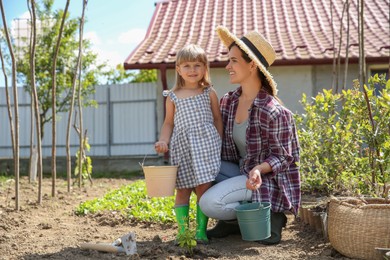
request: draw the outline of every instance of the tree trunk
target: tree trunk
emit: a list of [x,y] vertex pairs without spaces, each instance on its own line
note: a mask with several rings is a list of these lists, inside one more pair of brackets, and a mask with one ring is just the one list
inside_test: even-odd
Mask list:
[[30,56],[31,82],[31,88],[33,99],[32,103],[34,104],[35,123],[36,127],[37,148],[38,160],[37,164],[38,184],[38,204],[42,204],[42,179],[43,175],[42,154],[42,145],[41,118],[39,110],[39,104],[37,91],[35,79],[35,59],[36,37],[36,15],[35,0],[31,0],[31,13],[32,25],[31,29],[33,33],[32,34],[32,43],[30,51],[31,51]]
[[[34,127],[34,121],[35,123],[34,114],[34,109],[33,111],[34,105],[34,101],[32,92],[30,92],[30,146],[29,167],[29,183],[34,182],[35,182],[36,179],[33,172],[33,169],[36,169],[36,167],[32,165],[33,163],[34,142],[34,132],[35,134]],[[31,28],[30,30],[29,47],[29,54],[33,53],[32,52],[32,37],[33,33]],[[29,0],[27,0],[27,6],[29,11],[30,17],[32,17],[31,12],[31,8],[29,4]],[[30,80],[31,82],[32,74],[31,69],[32,71],[31,65],[30,68]],[[30,28],[32,27],[32,23],[30,20]]]
[[349,55],[349,36],[350,36],[349,32],[350,26],[349,28],[350,22],[350,18],[349,9],[350,3],[349,5],[349,0],[346,0],[347,16],[347,26],[346,35],[346,39],[345,60],[345,64],[344,77],[342,90],[345,90],[346,88],[348,71]]
[[[80,132],[79,137],[79,147],[80,151],[79,156],[79,188],[81,188],[82,178],[82,161],[84,157],[84,147],[83,134],[82,136],[83,130],[83,122],[82,117],[83,119],[82,107],[81,88],[82,88],[81,75],[81,66],[80,66],[78,75],[79,79],[78,86],[79,86],[78,91],[78,99],[79,119]],[[83,5],[83,7],[84,9],[87,4],[88,0],[84,0]]]
[[75,70],[72,86],[72,92],[71,105],[69,110],[68,119],[67,131],[66,142],[66,149],[67,159],[66,157],[67,165],[67,178],[68,192],[70,192],[71,182],[71,175],[72,169],[71,165],[70,142],[70,132],[73,112],[74,106],[75,94],[77,79],[78,72],[81,65],[82,48],[83,34],[84,23],[85,11],[87,1],[84,1],[83,4],[82,14],[80,22],[79,33],[79,45],[78,56],[76,65]]
[[15,186],[15,208],[18,212],[20,210],[19,201],[20,200],[19,195],[19,123],[18,98],[18,94],[16,80],[16,62],[14,53],[10,37],[8,30],[7,22],[3,5],[3,1],[0,0],[0,4],[1,12],[4,28],[5,35],[10,53],[12,64],[12,84],[14,99],[14,136],[12,140],[14,141],[13,149],[14,161]]
[[[331,24],[332,34],[332,41],[333,47],[332,45],[333,55],[332,73],[332,90],[335,90],[336,82],[336,56],[335,41],[335,37],[333,23]],[[332,1],[330,1],[330,7],[331,21],[333,21],[333,8]]]
[[[35,123],[34,114],[34,103],[33,94],[31,90],[30,95],[30,146],[29,167],[29,183],[37,181],[36,180],[36,165],[32,165],[37,162],[33,161],[33,153],[35,153],[34,145],[34,121]],[[32,52],[33,36],[32,21],[30,21],[30,27],[29,50],[29,54],[33,53]],[[29,11],[30,17],[32,17],[31,8],[29,2],[29,0],[27,0],[27,6]],[[30,81],[32,81],[32,74],[33,76],[32,66],[30,66]],[[30,55],[30,59],[31,61],[31,57]]]
[[51,162],[52,162],[51,168],[52,172],[52,197],[56,197],[56,108],[56,87],[57,89],[56,82],[56,64],[60,45],[66,17],[68,10],[70,0],[67,0],[66,4],[61,23],[60,29],[57,40],[56,47],[54,51],[53,59],[52,76],[52,158]]
[[83,134],[82,136],[83,130],[82,110],[81,87],[81,75],[80,77],[81,71],[79,71],[79,78],[78,99],[79,119],[79,127],[80,131],[79,136],[79,159],[78,157],[79,163],[79,188],[81,188],[82,180],[82,164],[84,156],[84,149]]
[[365,53],[364,52],[364,0],[358,0],[358,23],[359,43],[359,79],[361,88],[363,89],[364,87],[366,75]]
[[5,89],[7,106],[8,116],[10,125],[10,129],[12,148],[12,153],[14,158],[15,156],[15,141],[14,136],[15,138],[14,129],[13,118],[10,99],[8,88],[9,88],[8,83],[8,77],[5,68],[4,56],[2,51],[2,47],[0,45],[0,56],[2,67],[2,71],[4,76],[5,82]]
[[339,40],[338,52],[337,61],[337,65],[336,80],[335,93],[338,93],[339,89],[339,77],[341,73],[341,47],[342,43],[343,27],[343,21],[346,7],[346,3],[344,3],[343,8],[343,9],[340,21]]

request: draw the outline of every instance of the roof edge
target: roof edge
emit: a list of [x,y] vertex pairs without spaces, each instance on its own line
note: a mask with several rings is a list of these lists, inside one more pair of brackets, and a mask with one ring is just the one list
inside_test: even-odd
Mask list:
[[126,63],[139,48],[139,47],[143,45],[143,44],[149,37],[151,33],[152,29],[153,25],[154,26],[157,16],[157,14],[159,10],[157,7],[160,4],[165,3],[162,1],[160,2],[155,2],[154,5],[156,6],[155,10],[154,11],[151,21],[149,24],[149,25],[143,40],[135,47],[133,51],[129,54],[125,60],[124,65],[124,67]]
[[175,64],[173,63],[162,63],[156,64],[151,63],[141,64],[129,64],[125,62],[124,64],[124,68],[125,70],[140,69],[161,69],[162,67],[169,68],[174,68],[175,66]]
[[[272,65],[272,67],[277,66],[281,66],[304,65],[324,65],[333,64],[333,59],[300,59],[295,60],[276,60]],[[175,68],[175,63],[157,63],[135,64],[129,64],[125,62],[124,67],[125,70],[138,69],[159,69],[163,66],[166,68]],[[390,59],[389,57],[366,57],[366,62],[373,63],[379,63],[384,64],[389,63]],[[210,62],[210,68],[222,68],[226,66],[228,62],[226,61],[218,61],[216,62]],[[348,60],[348,64],[358,64],[359,60],[358,58],[351,58]],[[344,64],[346,59],[342,57],[341,64]]]

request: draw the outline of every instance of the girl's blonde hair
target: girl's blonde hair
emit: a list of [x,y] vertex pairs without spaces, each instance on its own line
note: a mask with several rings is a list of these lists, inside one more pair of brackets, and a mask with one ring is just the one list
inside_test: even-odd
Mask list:
[[[175,66],[175,68],[185,62],[200,62],[204,64],[205,66],[205,72],[204,76],[200,81],[199,83],[202,88],[204,88],[211,85],[210,75],[209,70],[209,64],[208,59],[206,53],[199,45],[193,44],[189,44],[182,48],[177,54]],[[184,79],[182,78],[176,70],[176,82],[172,90],[172,91],[177,89],[183,87],[185,83]]]

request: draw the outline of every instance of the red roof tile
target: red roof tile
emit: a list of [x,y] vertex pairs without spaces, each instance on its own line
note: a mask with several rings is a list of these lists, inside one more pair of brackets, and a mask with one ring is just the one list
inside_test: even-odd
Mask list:
[[[332,25],[334,33],[336,52],[338,47],[340,36],[340,21],[343,14],[343,1],[339,0],[333,1],[331,8],[329,0],[198,0],[170,0],[156,3],[155,11],[144,40],[138,46],[125,61],[125,68],[129,69],[144,68],[156,68],[161,64],[168,64],[173,65],[177,51],[185,45],[191,43],[196,43],[203,47],[207,53],[212,66],[227,60],[227,50],[220,42],[215,32],[216,25],[224,25],[237,35],[242,36],[248,31],[257,30],[270,40],[277,53],[277,59],[275,64],[286,64],[299,63],[303,64],[320,63],[327,63],[333,59],[333,52]],[[388,61],[390,54],[389,0],[371,0],[365,1],[364,44],[366,58],[380,61]],[[355,60],[359,57],[358,37],[357,0],[350,0],[350,14],[349,25],[350,29],[349,48],[349,59]],[[342,33],[341,57],[345,57],[347,22],[345,13],[344,15]]]

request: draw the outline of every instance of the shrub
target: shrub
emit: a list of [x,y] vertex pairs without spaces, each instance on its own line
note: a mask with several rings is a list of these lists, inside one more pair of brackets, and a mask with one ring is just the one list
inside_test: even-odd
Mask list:
[[[353,89],[343,90],[341,94],[335,94],[330,90],[324,90],[315,97],[310,103],[304,94],[301,100],[305,113],[301,115],[296,115],[296,119],[301,148],[301,162],[302,186],[304,191],[322,193],[326,195],[331,194],[347,193],[356,195],[363,194],[387,196],[388,190],[386,185],[389,181],[390,161],[390,81],[386,81],[385,76],[375,75],[369,79],[362,92],[359,85],[355,80]],[[375,88],[382,89],[376,95]]]

